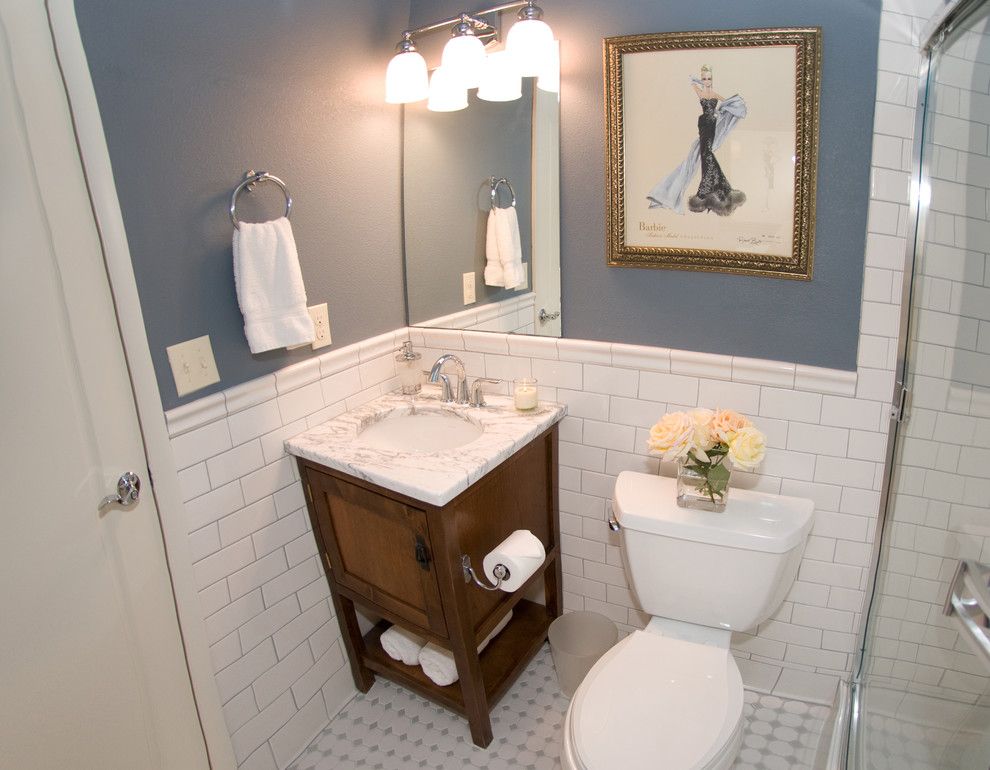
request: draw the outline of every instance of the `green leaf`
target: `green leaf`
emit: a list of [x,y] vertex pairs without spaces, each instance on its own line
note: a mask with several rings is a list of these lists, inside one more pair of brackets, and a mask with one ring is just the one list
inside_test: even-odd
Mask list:
[[730,476],[730,471],[720,464],[711,467],[708,473],[708,483],[713,493],[720,494],[724,491],[728,484]]

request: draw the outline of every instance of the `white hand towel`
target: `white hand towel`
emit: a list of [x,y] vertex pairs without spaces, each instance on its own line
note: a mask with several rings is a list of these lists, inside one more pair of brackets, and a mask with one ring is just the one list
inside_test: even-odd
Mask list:
[[396,625],[391,625],[380,637],[381,644],[386,653],[394,660],[399,660],[408,665],[414,665],[418,663],[419,654],[425,644],[425,639]]
[[[430,641],[425,645],[419,654],[419,662],[425,674],[436,684],[440,686],[445,686],[455,683],[459,678],[452,653]],[[511,609],[477,648],[480,654],[494,637],[503,630],[512,617]]]
[[244,320],[244,328],[251,352],[255,353],[310,342],[315,339],[314,326],[307,310],[307,299],[298,260],[298,254],[288,218],[282,217],[272,221],[261,223],[240,222],[233,235],[233,265],[237,297]]
[[521,285],[524,281],[525,274],[522,259],[521,242],[517,215],[515,207],[495,209],[495,228],[498,251],[503,271],[505,288],[514,288]]
[[484,272],[485,284],[489,286],[501,287],[505,285],[502,263],[499,254],[496,232],[496,208],[489,210],[486,232],[486,266]]

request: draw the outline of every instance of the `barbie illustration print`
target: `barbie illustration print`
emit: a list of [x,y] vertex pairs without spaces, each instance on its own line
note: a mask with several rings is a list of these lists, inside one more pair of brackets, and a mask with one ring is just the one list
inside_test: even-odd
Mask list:
[[[749,31],[743,45],[706,45],[703,36],[736,35],[741,33],[677,33],[606,39],[609,152],[609,263],[764,274],[785,273],[788,277],[809,278],[813,209],[817,130],[808,142],[809,123],[797,118],[814,100],[814,123],[817,127],[817,78],[814,93],[799,85],[799,74],[808,62],[800,40],[758,45],[762,31]],[[636,41],[623,53],[610,52],[610,41]]]

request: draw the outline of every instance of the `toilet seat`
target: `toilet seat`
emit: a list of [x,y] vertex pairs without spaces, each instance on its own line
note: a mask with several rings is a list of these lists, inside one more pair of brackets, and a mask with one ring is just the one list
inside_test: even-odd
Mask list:
[[637,630],[606,653],[593,667],[576,692],[568,711],[565,726],[564,767],[570,770],[680,770],[729,767],[736,756],[741,738],[743,695],[742,681],[734,659],[725,648],[690,642]]

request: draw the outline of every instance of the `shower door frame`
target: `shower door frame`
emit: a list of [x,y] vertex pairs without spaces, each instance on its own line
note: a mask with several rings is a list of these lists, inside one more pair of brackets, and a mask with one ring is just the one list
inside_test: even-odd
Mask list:
[[856,656],[849,685],[848,705],[835,729],[844,735],[843,750],[839,758],[839,769],[846,770],[859,767],[858,762],[850,762],[850,753],[858,750],[862,734],[861,727],[863,688],[862,676],[867,654],[866,648],[872,608],[876,599],[876,587],[884,543],[889,536],[891,499],[896,451],[902,422],[909,410],[911,394],[908,387],[907,356],[911,323],[911,303],[919,245],[924,245],[928,227],[930,195],[922,189],[922,180],[930,178],[930,153],[925,152],[930,77],[934,62],[941,53],[940,45],[953,28],[990,0],[955,0],[944,7],[930,20],[921,34],[920,57],[910,189],[909,212],[901,297],[894,393],[891,404],[878,516],[859,631],[857,635]]

